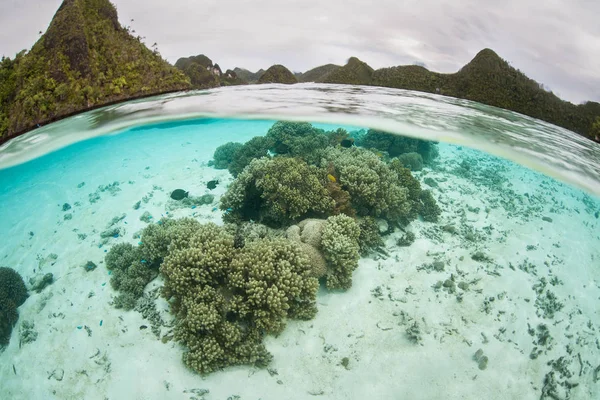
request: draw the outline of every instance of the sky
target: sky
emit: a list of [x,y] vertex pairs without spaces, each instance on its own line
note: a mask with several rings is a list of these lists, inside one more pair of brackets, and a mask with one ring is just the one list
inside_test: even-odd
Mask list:
[[[293,71],[303,71],[327,63],[343,64],[354,55],[374,68],[417,63],[433,71],[448,73],[455,72],[468,62],[483,48],[491,48],[502,58],[564,99],[577,103],[589,100],[600,101],[600,1],[593,0],[345,0],[114,0],[122,25],[130,25],[149,47],[156,42],[161,55],[173,64],[179,57],[205,54],[224,69],[241,67],[254,71],[275,64],[283,64]],[[13,57],[21,49],[29,49],[39,36],[38,31],[45,31],[62,0],[0,0],[0,54]]]

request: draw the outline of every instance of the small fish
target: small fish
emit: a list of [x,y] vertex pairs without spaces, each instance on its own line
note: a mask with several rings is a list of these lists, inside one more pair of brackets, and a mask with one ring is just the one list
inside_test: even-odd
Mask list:
[[353,146],[354,142],[354,139],[350,138],[344,138],[340,143],[341,146],[345,148],[349,148]]
[[217,185],[220,182],[217,180],[212,180],[207,183],[207,188],[210,190],[215,189]]
[[188,191],[184,191],[183,189],[177,189],[173,191],[170,196],[173,200],[181,200],[184,198],[188,197],[189,193]]
[[330,182],[335,183],[336,183],[337,180],[336,179],[332,174],[328,174],[327,177],[328,178]]

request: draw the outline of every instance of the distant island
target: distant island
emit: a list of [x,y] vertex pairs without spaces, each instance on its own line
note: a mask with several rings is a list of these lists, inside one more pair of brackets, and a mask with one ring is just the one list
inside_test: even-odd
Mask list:
[[590,101],[578,106],[562,100],[541,85],[510,65],[492,50],[484,49],[456,73],[444,74],[430,71],[422,66],[413,65],[374,69],[356,57],[351,57],[345,66],[330,64],[317,67],[303,73],[293,73],[283,65],[275,65],[255,73],[243,68],[227,69],[224,73],[219,65],[203,54],[178,59],[174,67],[161,57],[154,45],[151,51],[132,30],[119,23],[116,9],[109,0],[64,0],[54,16],[48,29],[28,52],[24,50],[13,58],[3,57],[0,61],[0,143],[34,128],[83,111],[130,99],[177,91],[246,84],[311,82],[378,86],[420,91],[471,100],[517,112],[552,123],[598,141],[600,134],[600,103]]

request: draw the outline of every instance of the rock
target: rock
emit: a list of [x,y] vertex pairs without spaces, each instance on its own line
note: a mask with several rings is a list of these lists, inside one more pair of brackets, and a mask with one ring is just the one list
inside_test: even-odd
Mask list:
[[554,221],[549,217],[545,216],[541,218],[543,219],[542,220],[546,222],[552,223]]
[[31,290],[35,291],[39,293],[45,288],[54,282],[53,274],[52,273],[48,273],[44,275],[39,275],[35,277],[30,279],[31,289]]
[[62,207],[62,211],[65,212],[71,209],[72,208],[70,204],[66,203],[64,203]]
[[388,232],[389,228],[388,222],[386,220],[377,218],[376,221],[379,231],[380,234],[385,234]]

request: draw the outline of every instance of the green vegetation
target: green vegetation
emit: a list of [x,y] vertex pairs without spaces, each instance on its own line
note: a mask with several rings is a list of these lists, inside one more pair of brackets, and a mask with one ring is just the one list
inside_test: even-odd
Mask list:
[[333,64],[327,64],[312,69],[303,73],[297,75],[298,81],[301,82],[324,82],[327,78],[330,73],[335,70],[341,68],[340,66]]
[[355,57],[351,57],[345,66],[332,70],[323,80],[324,83],[337,83],[361,85],[367,85],[371,82],[374,71],[370,66]]
[[600,103],[588,102],[581,105],[576,105],[560,99],[551,92],[546,91],[539,84],[511,66],[490,49],[484,49],[477,54],[473,60],[456,73],[446,74],[431,72],[421,66],[401,66],[381,69],[374,71],[370,85],[423,91],[471,100],[514,111],[558,125],[593,139],[592,128],[593,121],[600,115]]
[[24,303],[28,296],[25,284],[21,276],[13,269],[5,267],[0,267],[0,350],[8,345],[12,331],[19,317],[17,308]]
[[185,75],[189,77],[191,84],[194,89],[204,89],[222,86],[239,85],[248,83],[242,79],[238,78],[237,74],[231,70],[227,70],[224,74],[218,64],[213,64],[212,60],[201,53],[200,55],[177,59],[175,67],[181,70]]
[[69,114],[112,102],[143,96],[189,88],[190,84],[188,78],[161,58],[157,51],[151,51],[141,43],[141,37],[132,36],[130,30],[119,25],[116,8],[107,0],[65,0],[56,13],[49,27],[28,53],[21,52],[12,60],[3,57],[0,68],[0,135],[3,140],[39,124],[43,124]]
[[293,84],[298,82],[297,78],[296,78],[292,72],[282,65],[273,65],[265,71],[265,73],[260,76],[257,83],[262,84],[270,83]]
[[261,69],[254,73],[246,69],[235,67],[237,68],[234,68],[233,72],[235,72],[238,78],[244,81],[250,83],[248,84],[256,83],[261,76],[265,73],[265,70]]

